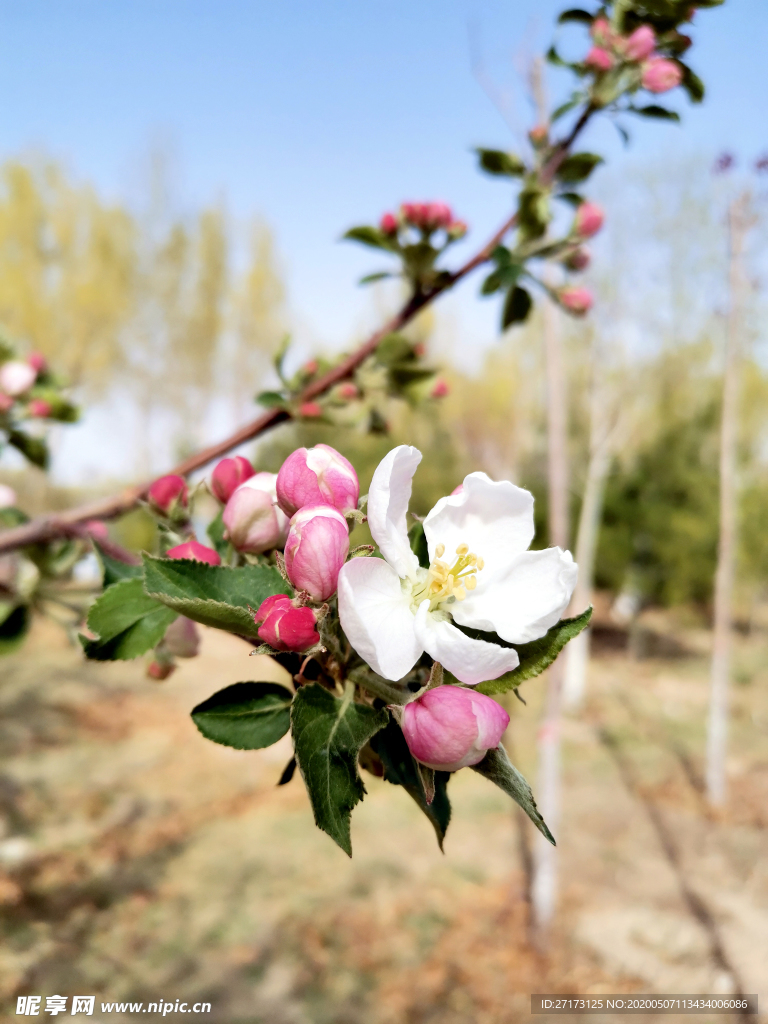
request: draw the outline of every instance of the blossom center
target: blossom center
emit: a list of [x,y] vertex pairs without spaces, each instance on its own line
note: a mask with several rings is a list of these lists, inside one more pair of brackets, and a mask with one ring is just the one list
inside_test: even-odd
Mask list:
[[442,559],[445,554],[445,544],[439,544],[435,551],[436,558],[432,561],[424,579],[413,589],[413,602],[416,607],[427,598],[430,602],[430,611],[435,611],[442,603],[454,600],[461,601],[466,597],[466,593],[475,589],[477,582],[476,573],[484,568],[484,560],[468,550],[469,546],[464,542],[456,547],[455,559],[452,565]]

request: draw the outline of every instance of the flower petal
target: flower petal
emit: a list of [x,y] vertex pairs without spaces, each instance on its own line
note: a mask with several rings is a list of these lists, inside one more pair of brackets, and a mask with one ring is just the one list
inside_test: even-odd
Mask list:
[[429,601],[423,601],[419,607],[415,620],[415,632],[420,644],[433,659],[439,662],[461,682],[471,685],[496,678],[518,666],[519,658],[515,650],[484,641],[470,638],[464,634],[445,617],[440,614],[429,613]]
[[504,570],[515,558],[527,549],[534,536],[533,495],[508,481],[493,481],[485,473],[476,472],[466,476],[461,493],[441,498],[424,520],[424,528],[429,547],[430,560],[434,559],[437,544],[444,543],[446,551],[444,559],[450,563],[458,545],[465,542],[471,551],[484,560],[485,568],[477,576],[478,591],[497,573]]
[[338,588],[339,615],[344,632],[357,653],[380,675],[389,680],[399,680],[411,669],[424,651],[415,634],[415,618],[410,607],[410,594],[403,589],[403,585],[395,570],[381,559],[374,557],[356,557],[345,563],[339,575]]
[[466,600],[452,605],[451,611],[456,621],[466,626],[493,631],[509,643],[526,643],[541,637],[557,622],[568,605],[577,580],[578,568],[570,552],[554,547],[543,550],[523,552],[507,569],[505,573],[495,575],[489,584],[468,594]]
[[389,452],[380,463],[374,473],[369,492],[367,510],[368,524],[373,538],[387,562],[393,567],[401,578],[414,578],[418,567],[418,559],[411,550],[407,535],[408,529],[406,517],[412,490],[412,478],[422,458],[421,453],[414,447],[402,445]]

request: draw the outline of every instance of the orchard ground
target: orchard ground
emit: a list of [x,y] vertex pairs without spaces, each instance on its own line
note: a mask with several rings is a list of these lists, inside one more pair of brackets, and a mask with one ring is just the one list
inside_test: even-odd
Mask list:
[[[95,995],[103,1001],[209,1000],[214,1021],[296,1024],[503,1024],[530,1019],[530,992],[728,992],[735,985],[768,999],[768,747],[768,624],[757,621],[737,640],[730,762],[730,803],[720,816],[708,813],[703,796],[702,765],[708,681],[708,633],[667,614],[647,612],[627,651],[622,633],[598,629],[587,707],[564,724],[564,808],[560,829],[561,907],[546,956],[529,944],[521,836],[534,840],[506,797],[472,771],[461,771],[449,785],[454,814],[442,856],[428,823],[403,791],[366,774],[368,796],[353,814],[353,861],[314,827],[301,779],[275,786],[291,751],[288,737],[264,752],[239,752],[205,741],[188,716],[193,705],[232,681],[272,677],[280,670],[235,638],[205,630],[202,652],[161,685],[144,678],[138,663],[87,664],[52,625],[39,621],[26,648],[3,661],[0,723],[2,836],[0,840],[0,988],[8,1019],[14,1019],[16,993]],[[523,685],[527,708],[509,696],[512,757],[535,784],[535,736],[544,686],[541,678]]]

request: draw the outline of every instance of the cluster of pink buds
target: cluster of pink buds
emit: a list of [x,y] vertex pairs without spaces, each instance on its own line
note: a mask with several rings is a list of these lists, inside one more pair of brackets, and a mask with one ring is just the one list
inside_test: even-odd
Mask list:
[[411,753],[421,763],[436,770],[453,771],[479,763],[488,751],[497,747],[509,722],[509,714],[493,699],[473,690],[453,685],[442,685],[429,690],[420,697],[406,705],[403,711],[402,730]]
[[671,59],[654,54],[657,42],[653,28],[648,25],[641,25],[626,37],[614,32],[606,18],[601,16],[593,21],[590,31],[594,43],[583,62],[597,73],[607,72],[619,63],[640,64],[642,73],[642,86],[652,93],[663,93],[680,85],[683,77],[680,65]]
[[466,235],[467,227],[465,222],[455,218],[449,205],[440,201],[431,201],[427,202],[403,202],[398,215],[387,211],[380,220],[380,229],[384,234],[395,237],[402,226],[411,227],[428,234],[441,229],[445,230],[451,240],[456,240]]
[[148,503],[153,510],[169,519],[180,519],[185,518],[188,507],[188,490],[186,482],[182,475],[170,474],[157,479],[150,487],[148,493]]
[[278,505],[276,489],[277,475],[272,473],[261,472],[251,475],[236,487],[227,500],[222,517],[226,529],[225,536],[237,550],[244,553],[257,554],[282,547],[287,535],[288,518]]
[[250,462],[242,456],[237,456],[233,458],[225,458],[218,463],[213,472],[211,479],[211,491],[220,502],[225,505],[239,485],[253,476],[255,471]]
[[181,559],[197,561],[216,566],[221,565],[221,560],[219,554],[214,550],[193,540],[189,540],[166,550],[166,557],[173,559]]
[[293,651],[301,653],[319,644],[320,638],[316,628],[317,622],[317,614],[312,608],[300,605],[285,595],[275,595],[265,599],[254,616],[254,622],[259,625],[258,636],[277,651]]

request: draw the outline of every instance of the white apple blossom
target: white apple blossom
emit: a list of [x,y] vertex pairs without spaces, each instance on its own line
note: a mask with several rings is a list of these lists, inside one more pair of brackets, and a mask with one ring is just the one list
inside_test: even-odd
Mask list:
[[523,644],[542,637],[560,618],[568,604],[576,582],[577,568],[569,552],[556,547],[538,551],[527,551],[534,535],[533,495],[508,481],[495,482],[482,472],[468,474],[460,493],[441,498],[423,521],[431,568],[420,567],[408,541],[406,517],[414,473],[423,455],[414,447],[400,446],[392,450],[376,468],[369,492],[367,512],[370,531],[384,558],[353,558],[344,565],[339,576],[338,598],[341,624],[353,648],[378,674],[392,681],[404,677],[425,651],[462,682],[471,686],[517,668],[520,659],[514,649],[468,636],[453,624],[493,632],[509,643]]

